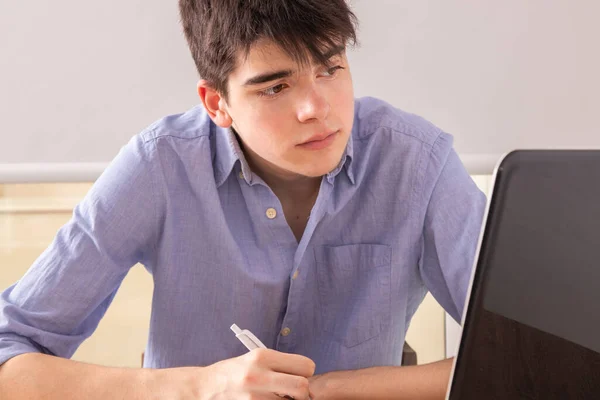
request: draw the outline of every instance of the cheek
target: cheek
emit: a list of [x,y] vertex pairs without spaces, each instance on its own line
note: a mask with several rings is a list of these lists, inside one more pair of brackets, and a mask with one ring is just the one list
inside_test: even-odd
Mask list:
[[288,133],[289,131],[289,122],[283,115],[283,109],[276,107],[265,107],[263,108],[254,108],[244,116],[244,122],[243,126],[244,134],[244,140],[258,153],[262,156],[272,157],[277,155],[284,151],[290,140]]
[[335,104],[335,107],[339,116],[344,119],[345,124],[349,115],[353,115],[354,101],[354,97],[352,81],[350,77],[347,78],[338,82],[338,84],[333,86],[331,92],[331,97],[329,97],[333,99],[332,105]]

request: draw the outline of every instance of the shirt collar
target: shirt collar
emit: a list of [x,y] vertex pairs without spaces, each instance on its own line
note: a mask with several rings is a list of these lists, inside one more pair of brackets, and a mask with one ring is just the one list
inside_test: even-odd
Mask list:
[[337,167],[326,175],[328,182],[332,184],[336,176],[344,169],[351,183],[355,185],[354,175],[352,166],[353,152],[353,138],[351,133],[347,145],[341,159]]
[[[216,129],[215,136],[216,136],[215,161],[215,181],[218,188],[222,185],[232,172],[237,161],[241,164],[241,176],[250,186],[253,181],[253,175],[234,132],[230,129],[222,128],[215,125]],[[329,183],[333,183],[336,176],[344,169],[351,183],[354,184],[354,175],[352,170],[353,144],[352,136],[350,136],[347,145],[340,161],[336,168],[325,176]]]
[[216,126],[216,149],[214,150],[215,158],[215,180],[217,187],[220,187],[232,172],[237,161],[240,161],[242,177],[248,184],[252,184],[252,174],[239,143],[233,131],[227,128],[223,128]]

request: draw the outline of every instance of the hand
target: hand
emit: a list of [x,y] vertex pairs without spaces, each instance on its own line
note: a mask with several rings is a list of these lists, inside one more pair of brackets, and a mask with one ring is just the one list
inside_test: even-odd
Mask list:
[[309,385],[308,378],[314,375],[315,365],[313,361],[301,355],[289,354],[267,349],[256,349],[239,357],[221,361],[202,369],[202,376],[201,399],[278,399],[284,396],[291,397],[296,400],[307,400],[309,396]]
[[347,399],[348,395],[344,390],[349,386],[348,383],[353,381],[355,371],[351,370],[344,371],[333,371],[319,375],[315,375],[309,378],[309,388],[312,400],[328,400]]
[[308,379],[309,383],[309,387],[311,399],[312,400],[326,399],[325,391],[325,387],[327,382],[326,376],[322,374],[320,375],[314,375]]

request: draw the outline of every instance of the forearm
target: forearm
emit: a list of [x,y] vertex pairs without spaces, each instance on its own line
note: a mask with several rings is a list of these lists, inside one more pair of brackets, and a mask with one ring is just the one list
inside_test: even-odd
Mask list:
[[326,374],[316,379],[323,379],[322,395],[318,397],[319,389],[316,390],[317,395],[314,400],[333,400],[337,399],[360,400],[366,399],[377,400],[429,399],[433,400],[444,399],[452,367],[452,358],[438,362],[417,366],[393,367],[378,367],[349,371],[338,371]]
[[126,399],[130,400],[153,399],[151,395],[153,378],[151,370],[118,368],[112,368],[83,363],[42,354],[32,353],[14,357],[0,367],[0,391],[2,400],[58,399],[65,400],[86,399],[90,400],[99,399]]

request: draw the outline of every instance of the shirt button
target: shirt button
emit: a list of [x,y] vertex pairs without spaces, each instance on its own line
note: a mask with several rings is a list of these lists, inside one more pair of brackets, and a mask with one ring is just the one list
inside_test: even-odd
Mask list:
[[291,333],[291,329],[287,327],[283,329],[282,328],[281,335],[285,337],[289,335]]
[[270,219],[274,219],[276,216],[277,215],[277,211],[273,208],[268,208],[266,211],[266,216]]
[[244,175],[242,171],[239,172],[239,177],[240,179],[244,179]]
[[296,270],[293,275],[292,278],[294,280],[297,278],[299,273],[298,270]]

